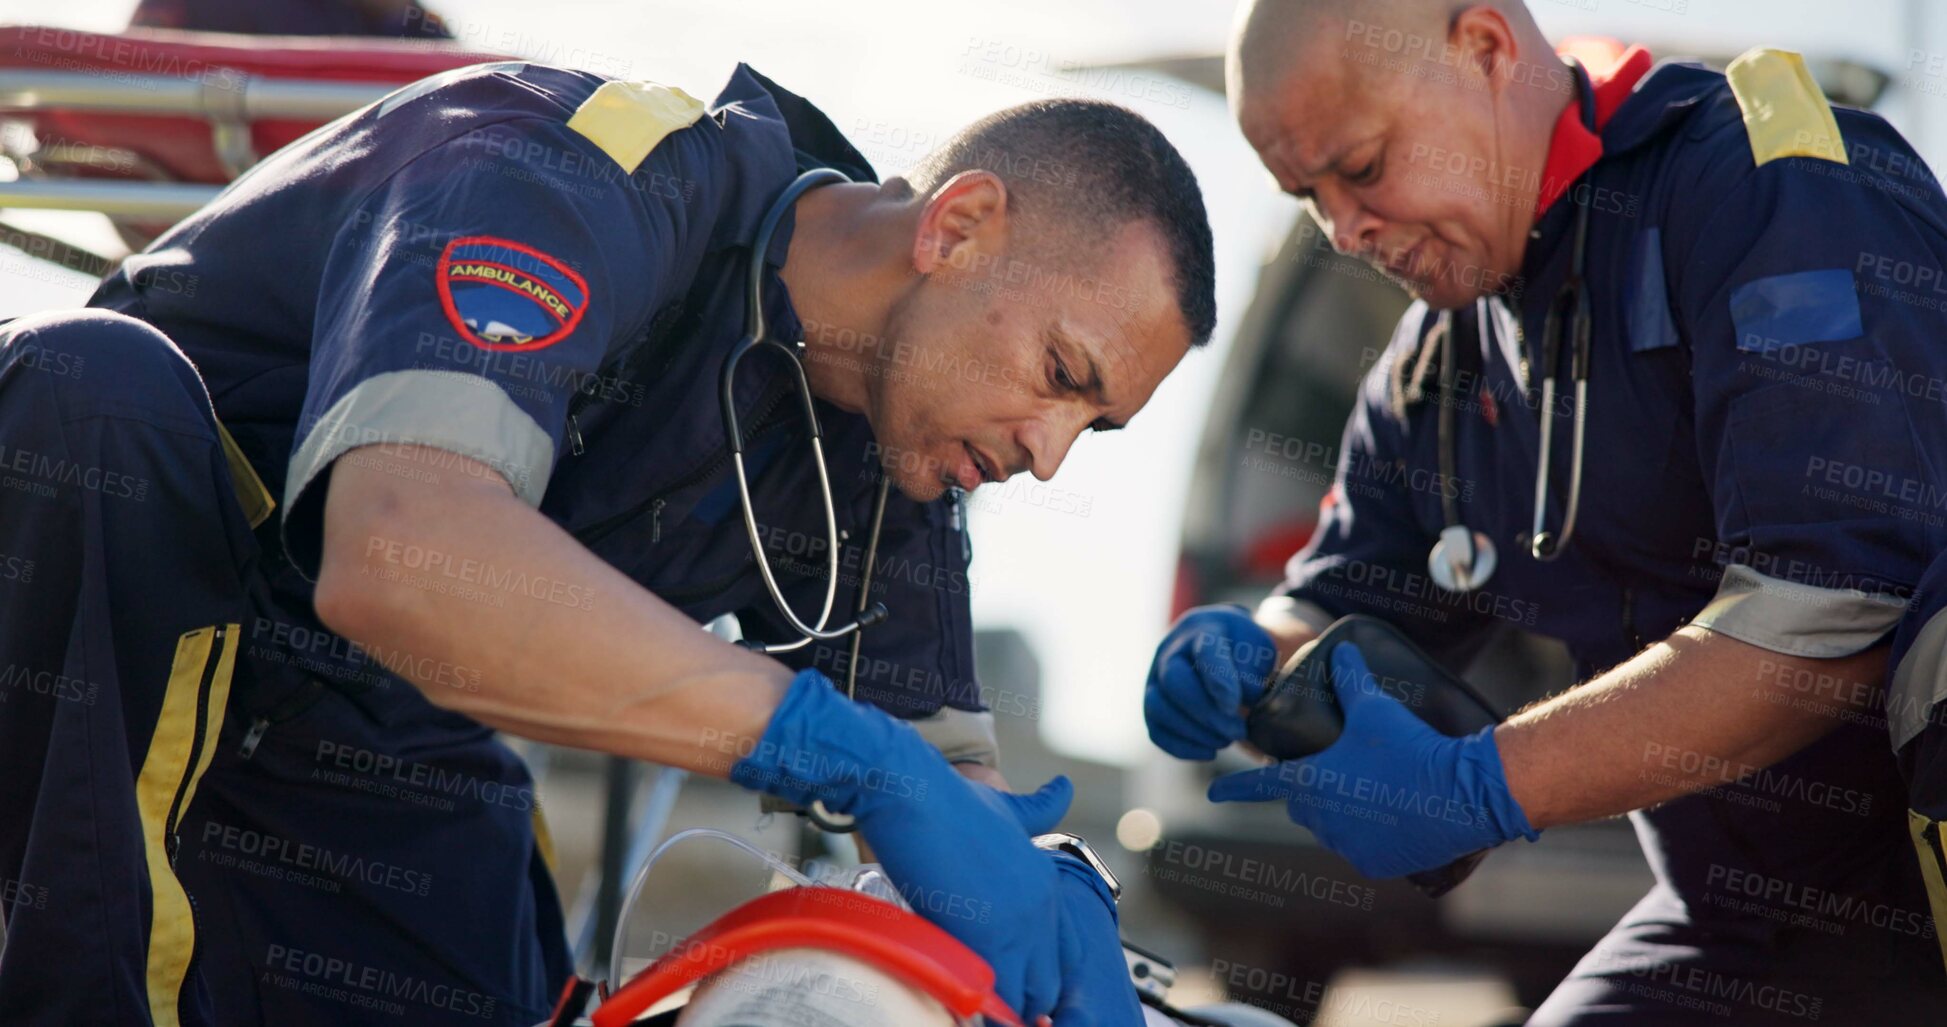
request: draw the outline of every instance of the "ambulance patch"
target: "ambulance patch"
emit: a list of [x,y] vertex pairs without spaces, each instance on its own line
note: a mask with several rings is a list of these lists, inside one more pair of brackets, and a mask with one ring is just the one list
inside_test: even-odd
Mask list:
[[571,334],[587,309],[588,291],[584,278],[559,260],[523,244],[490,236],[456,237],[445,247],[436,269],[438,293],[446,316],[462,338],[483,349],[496,351],[533,350],[547,347]]

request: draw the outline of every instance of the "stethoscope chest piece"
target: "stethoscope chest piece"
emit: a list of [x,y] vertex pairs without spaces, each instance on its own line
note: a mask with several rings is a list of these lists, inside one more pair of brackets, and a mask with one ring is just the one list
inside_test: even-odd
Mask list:
[[[1529,553],[1536,561],[1549,562],[1558,558],[1574,535],[1582,491],[1591,357],[1592,317],[1586,270],[1591,204],[1572,200],[1575,212],[1570,271],[1547,313],[1544,328],[1548,348],[1542,352],[1539,443]],[[1495,548],[1487,536],[1466,528],[1451,497],[1442,497],[1442,513],[1445,526],[1429,555],[1429,575],[1440,588],[1452,592],[1471,592],[1490,580],[1498,564]],[[1575,399],[1567,497],[1559,533],[1546,530],[1554,449],[1558,371],[1566,348]],[[1441,473],[1450,479],[1457,473],[1454,442],[1455,372],[1450,345],[1450,314],[1444,313],[1428,344],[1438,337],[1442,401],[1438,421],[1438,447]],[[1593,88],[1584,70],[1575,65],[1584,124],[1592,132],[1599,131]],[[1483,354],[1491,352],[1489,302],[1482,298],[1475,310]]]
[[1497,567],[1497,552],[1491,540],[1483,533],[1469,531],[1464,525],[1452,524],[1445,528],[1429,555],[1429,573],[1436,585],[1445,591],[1462,593],[1474,591],[1491,579]]

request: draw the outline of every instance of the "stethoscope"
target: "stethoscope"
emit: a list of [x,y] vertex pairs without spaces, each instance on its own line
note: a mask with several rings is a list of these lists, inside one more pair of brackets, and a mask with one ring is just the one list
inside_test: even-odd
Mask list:
[[[1535,560],[1549,563],[1559,557],[1574,535],[1584,468],[1591,342],[1591,306],[1585,279],[1587,245],[1592,202],[1577,203],[1570,271],[1548,310],[1544,325],[1540,441],[1529,549]],[[1485,533],[1469,530],[1460,517],[1452,490],[1441,489],[1444,529],[1429,555],[1429,572],[1436,585],[1450,592],[1470,592],[1490,581],[1498,563],[1495,545]],[[1570,348],[1570,373],[1575,393],[1569,489],[1560,534],[1545,530],[1550,486],[1558,371],[1563,347]],[[1444,481],[1453,481],[1455,460],[1453,434],[1455,366],[1452,354],[1450,313],[1443,313],[1428,342],[1440,346],[1439,461]],[[1571,59],[1577,79],[1582,119],[1592,133],[1598,130],[1593,86],[1585,70]],[[1491,312],[1487,298],[1477,301],[1476,316],[1483,352],[1488,352]]]
[[[744,524],[758,569],[769,595],[788,625],[801,636],[790,642],[766,643],[745,639],[737,643],[768,655],[798,650],[814,641],[832,641],[852,636],[852,650],[847,691],[853,693],[862,631],[888,617],[884,604],[869,602],[870,582],[891,480],[883,472],[875,503],[855,619],[841,626],[827,627],[836,598],[841,537],[837,524],[828,467],[822,447],[822,435],[803,361],[803,342],[787,343],[768,336],[763,306],[763,281],[767,257],[778,223],[797,200],[814,187],[851,181],[846,175],[827,167],[802,172],[776,199],[760,223],[749,256],[744,334],[726,356],[720,374],[720,399]],[[745,463],[745,441],[736,411],[734,387],[736,368],[745,357],[765,345],[786,355],[795,380],[819,485],[827,531],[827,586],[818,618],[809,624],[797,614],[781,589],[765,552],[753,507]]]
[[[767,643],[741,638],[736,645],[767,654],[790,652],[816,641],[833,641],[851,636],[846,686],[847,698],[856,698],[856,681],[864,629],[887,619],[885,604],[870,602],[870,587],[891,480],[882,469],[874,506],[853,622],[828,628],[838,580],[838,553],[842,537],[838,529],[828,468],[822,448],[822,435],[803,361],[804,342],[786,343],[769,337],[763,310],[763,277],[776,226],[799,198],[815,187],[852,181],[834,168],[819,168],[803,172],[784,190],[767,211],[752,242],[749,256],[744,334],[727,355],[720,373],[720,398],[742,516],[757,567],[773,603],[799,638],[791,642]],[[735,407],[734,380],[739,362],[762,345],[785,353],[795,380],[818,479],[827,531],[827,587],[818,619],[808,624],[798,616],[779,586],[764,549],[751,498],[744,457],[745,442]],[[854,817],[829,810],[821,801],[814,801],[809,809],[797,810],[818,827],[831,833],[850,833],[858,828]]]

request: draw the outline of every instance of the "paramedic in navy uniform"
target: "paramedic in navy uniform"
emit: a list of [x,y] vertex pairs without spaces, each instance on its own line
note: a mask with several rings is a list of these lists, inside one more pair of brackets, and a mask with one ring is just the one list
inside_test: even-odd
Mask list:
[[[36,901],[9,903],[0,1020],[10,1024],[531,1024],[544,1018],[571,967],[529,775],[491,729],[686,768],[850,815],[914,906],[993,964],[1001,996],[1025,1015],[1124,1025],[1137,1014],[1105,884],[1077,860],[1031,846],[1066,810],[1066,780],[1021,797],[994,790],[992,730],[973,676],[965,535],[947,488],[1055,471],[1081,433],[1123,425],[1214,322],[1212,243],[1194,175],[1153,125],[1111,104],[1045,99],[974,124],[905,178],[882,182],[819,110],[742,66],[713,104],[666,86],[514,62],[461,69],[405,88],[275,153],[109,278],[85,312],[37,315],[0,328],[0,444],[13,486],[1,491],[0,584],[0,663],[55,685],[0,695],[0,876]],[[892,477],[872,591],[890,617],[866,632],[855,703],[811,662],[844,646],[806,647],[777,661],[711,638],[696,625],[730,611],[761,641],[793,639],[758,577],[728,461],[718,373],[746,323],[745,259],[766,213],[802,170],[840,169],[853,181],[815,187],[785,212],[763,260],[764,312],[774,339],[801,340],[847,543],[837,610],[854,610],[878,482]],[[763,350],[742,363],[733,388],[765,550],[800,615],[815,614],[825,591],[825,518],[786,355]]]
[[[1947,255],[1947,197],[1907,142],[1877,115],[1830,107],[1796,53],[1754,49],[1721,73],[1630,49],[1610,66],[1582,68],[1559,58],[1520,0],[1261,0],[1246,5],[1230,61],[1231,99],[1242,129],[1282,189],[1304,200],[1335,247],[1389,273],[1419,298],[1360,389],[1316,535],[1289,565],[1286,584],[1254,613],[1211,608],[1188,613],[1159,650],[1146,705],[1152,739],[1177,757],[1205,760],[1244,732],[1240,709],[1275,663],[1338,617],[1362,612],[1388,621],[1456,670],[1495,628],[1511,621],[1565,643],[1584,683],[1466,739],[1436,735],[1387,689],[1370,687],[1352,648],[1333,651],[1346,732],[1319,755],[1220,778],[1213,801],[1283,801],[1291,818],[1370,877],[1410,874],[1561,824],[1629,814],[1657,883],[1537,1011],[1530,1025],[1940,1024],[1947,989],[1886,724],[1920,710],[1886,694],[1890,638],[1909,633],[1928,565],[1947,545],[1938,484],[1947,465],[1947,334],[1938,304],[1893,285]],[[1498,567],[1468,588],[1436,586],[1429,553],[1457,533],[1478,535],[1498,552]],[[1586,405],[1576,399],[1572,331],[1590,331]],[[1583,251],[1584,318],[1562,290]],[[1572,536],[1560,545],[1577,476],[1582,496]],[[1450,508],[1446,498],[1441,475],[1472,493]],[[1536,530],[1537,479],[1549,486]],[[1586,458],[1573,438],[1586,412]]]

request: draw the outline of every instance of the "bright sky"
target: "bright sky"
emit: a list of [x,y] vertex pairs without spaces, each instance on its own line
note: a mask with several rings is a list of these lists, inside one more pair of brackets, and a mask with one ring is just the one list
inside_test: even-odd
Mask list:
[[[1164,624],[1182,501],[1208,390],[1222,360],[1226,332],[1247,304],[1259,262],[1288,230],[1294,207],[1272,193],[1266,177],[1232,128],[1221,101],[1172,80],[1126,73],[1118,78],[1063,76],[1072,65],[1221,50],[1233,6],[1229,0],[988,0],[982,4],[892,0],[808,4],[798,0],[430,0],[471,46],[672,83],[709,97],[737,60],[745,60],[822,106],[885,173],[896,173],[960,125],[983,113],[1040,95],[1091,93],[1124,102],[1158,123],[1192,161],[1202,182],[1219,242],[1219,301],[1225,320],[1212,351],[1193,355],[1126,432],[1082,440],[1053,484],[1053,502],[1036,506],[1013,485],[975,502],[975,616],[980,625],[1020,627],[1034,643],[1042,663],[1045,736],[1070,754],[1132,764],[1150,757],[1139,710],[1143,672]],[[1531,5],[1551,35],[1592,31],[1650,43],[1659,52],[1736,52],[1761,43],[1868,61],[1900,77],[1914,56],[1947,48],[1947,10],[1916,21],[1923,0],[1536,0]],[[80,303],[92,284],[0,252],[0,315]],[[0,20],[112,30],[125,22],[131,0],[80,0],[51,7],[40,0],[0,0]],[[1930,124],[1913,126],[1924,151],[1946,139]],[[1888,109],[1898,121],[1904,108],[1896,95]]]

